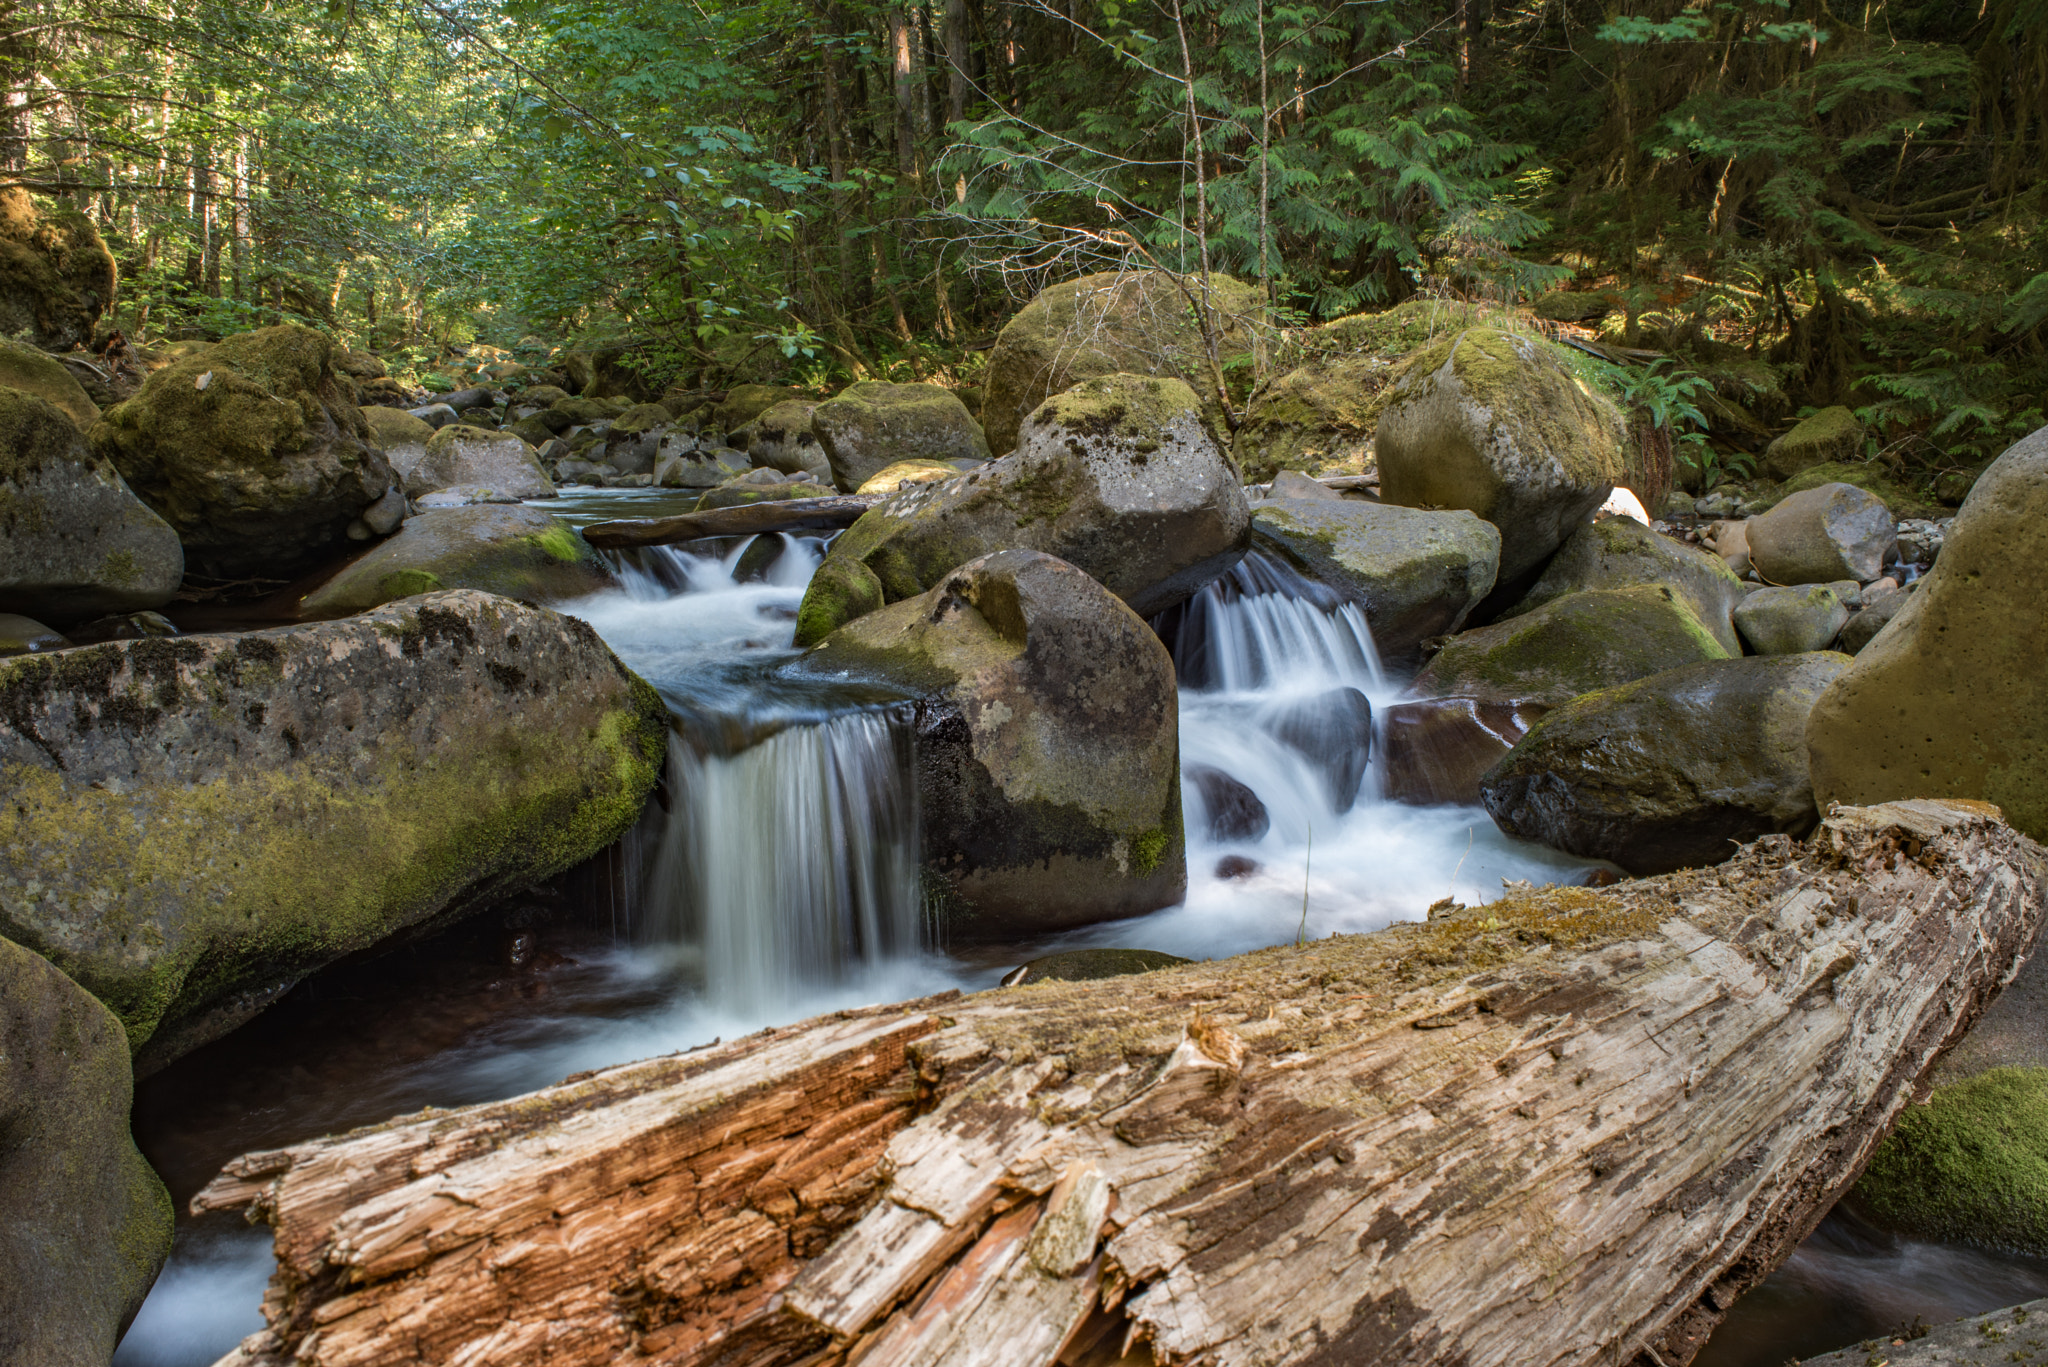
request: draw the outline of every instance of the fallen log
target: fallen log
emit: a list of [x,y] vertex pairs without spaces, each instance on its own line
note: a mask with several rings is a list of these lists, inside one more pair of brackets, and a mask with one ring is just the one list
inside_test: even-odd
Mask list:
[[581,532],[588,544],[604,550],[670,544],[709,537],[844,528],[882,500],[883,495],[847,495],[833,497],[772,501],[645,519],[622,519],[593,523]]
[[694,1052],[609,1068],[512,1101],[419,1115],[237,1160],[193,1201],[195,1211],[246,1207],[274,1225],[278,1267],[264,1306],[268,1325],[222,1366],[390,1363],[995,1365],[1073,1364],[1679,1364],[1689,1361],[1729,1303],[1792,1249],[1851,1180],[1929,1065],[2011,977],[2042,920],[2048,856],[1981,804],[1917,801],[1836,811],[1806,845],[1767,836],[1721,867],[1594,889],[1546,888],[1386,930],[1107,981],[1042,984],[842,1013]]

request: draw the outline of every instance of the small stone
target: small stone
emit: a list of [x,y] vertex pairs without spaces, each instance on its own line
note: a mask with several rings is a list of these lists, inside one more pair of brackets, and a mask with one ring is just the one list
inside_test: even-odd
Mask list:
[[1194,784],[1208,816],[1208,834],[1212,841],[1256,841],[1265,835],[1271,825],[1267,809],[1251,788],[1219,769],[1198,765],[1187,767],[1183,776]]
[[401,525],[406,515],[406,500],[402,489],[394,486],[381,498],[364,510],[361,520],[371,532],[379,536],[389,535]]
[[374,539],[375,534],[364,520],[359,517],[351,520],[345,529],[344,533],[347,539],[352,542],[362,542]]
[[1268,496],[1274,498],[1306,499],[1332,501],[1341,501],[1342,495],[1321,482],[1295,470],[1283,469],[1276,473],[1271,482]]

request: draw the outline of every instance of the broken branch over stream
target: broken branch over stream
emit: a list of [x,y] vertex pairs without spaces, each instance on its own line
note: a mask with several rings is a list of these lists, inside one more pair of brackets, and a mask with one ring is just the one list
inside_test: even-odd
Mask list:
[[240,1158],[193,1201],[196,1210],[248,1207],[274,1225],[279,1263],[264,1309],[270,1326],[227,1360],[241,1367],[388,1363],[931,1364],[1552,1364],[1688,1362],[1728,1304],[1792,1249],[1851,1180],[1929,1065],[2011,977],[2043,918],[2044,853],[1979,804],[1918,801],[1835,812],[1807,845],[1769,836],[1721,867],[1593,889],[1547,888],[1416,924],[1104,982],[1038,985],[843,1013],[681,1055],[610,1068],[507,1102],[407,1116],[348,1135]]
[[590,524],[581,533],[589,544],[602,550],[671,544],[703,538],[842,528],[852,525],[864,513],[881,502],[885,494],[778,500],[653,518],[612,520]]

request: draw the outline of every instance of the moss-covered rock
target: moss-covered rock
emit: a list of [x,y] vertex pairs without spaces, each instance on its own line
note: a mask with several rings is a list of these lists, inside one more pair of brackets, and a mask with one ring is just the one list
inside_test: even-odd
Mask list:
[[515,505],[480,504],[425,511],[407,520],[400,530],[301,600],[300,615],[313,620],[359,612],[399,598],[446,589],[472,589],[530,602],[553,602],[583,596],[615,584],[615,577],[600,557],[570,524],[536,508]]
[[1364,611],[1382,657],[1397,658],[1411,655],[1424,639],[1460,630],[1470,612],[1492,590],[1500,545],[1499,531],[1468,511],[1436,512],[1350,500],[1280,498],[1257,505],[1253,518],[1254,543],[1286,560]]
[[1996,1068],[1935,1090],[1925,1106],[1908,1107],[1874,1153],[1854,1192],[1861,1205],[1882,1224],[1915,1237],[1951,1243],[1966,1243],[2039,1257],[2048,1255],[2048,1067]]
[[1758,516],[1748,519],[1743,531],[1751,565],[1765,582],[1781,585],[1828,584],[1846,580],[1869,582],[1877,578],[1896,540],[1896,520],[1881,500],[1861,489],[1842,483],[1830,483],[1789,496]]
[[1836,406],[1822,409],[1803,419],[1789,431],[1772,441],[1766,450],[1761,470],[1772,479],[1787,480],[1815,466],[1853,459],[1860,452],[1865,436],[1863,425],[1847,407]]
[[764,384],[737,384],[727,391],[725,398],[713,408],[711,418],[715,431],[720,435],[734,432],[778,404],[803,398],[801,391],[784,385]]
[[0,188],[0,336],[26,337],[39,347],[60,352],[89,344],[96,321],[115,299],[117,275],[114,259],[90,221],[78,211],[37,199],[19,187]]
[[1240,559],[1250,540],[1250,514],[1236,471],[1209,433],[1192,390],[1178,381],[1115,374],[1086,382],[1043,403],[1026,421],[1015,452],[950,481],[905,489],[871,510],[836,540],[800,607],[796,643],[807,646],[879,604],[919,596],[965,562],[1004,548],[1036,549],[1066,560],[1092,575],[1145,616],[1184,599]]
[[224,636],[125,641],[0,661],[0,782],[11,796],[0,810],[0,933],[46,956],[115,1011],[134,1046],[159,1063],[248,1019],[311,970],[408,928],[451,917],[559,871],[601,849],[631,824],[653,784],[666,743],[666,713],[654,690],[624,667],[583,622],[480,593],[456,592],[409,598],[342,621]]
[[1671,587],[1662,585],[1616,590],[1594,590],[1565,595],[1520,616],[1459,635],[1446,644],[1417,677],[1411,691],[1421,697],[1463,697],[1502,702],[1536,701],[1556,705],[1587,693],[1690,664],[1729,658],[1729,653],[1693,613],[1688,602]]
[[1847,655],[1818,652],[1769,658],[1721,660],[1679,668],[1580,696],[1548,712],[1480,782],[1484,803],[1502,831],[1587,857],[1611,860],[1639,877],[1723,861],[1737,844],[1774,832],[1804,837],[1818,822],[1805,745],[1806,719],[1820,693],[1851,664]]
[[1749,594],[1735,609],[1732,620],[1751,653],[1761,656],[1793,655],[1826,649],[1837,637],[1849,618],[1849,612],[1829,585],[1767,587]]
[[[1099,273],[1045,288],[1003,328],[990,355],[980,422],[991,451],[999,455],[1015,448],[1024,418],[1046,399],[1090,378],[1118,373],[1178,378],[1191,384],[1207,407],[1215,404],[1207,351],[1188,292],[1201,296],[1201,281],[1150,270]],[[1218,350],[1225,363],[1249,350],[1264,307],[1257,287],[1218,274],[1210,277],[1210,297],[1217,316]]]
[[383,407],[375,407],[363,410],[364,420],[373,441],[388,452],[394,447],[404,445],[416,445],[422,449],[434,437],[435,427],[405,411]]
[[1555,290],[1539,296],[1534,302],[1531,310],[1537,318],[1555,321],[1581,323],[1595,321],[1605,316],[1617,306],[1617,300],[1607,293],[1598,291]]
[[952,391],[934,384],[900,384],[861,382],[848,387],[828,402],[818,405],[811,416],[811,427],[828,460],[832,480],[842,492],[855,492],[882,469],[907,459],[940,462],[961,459],[988,460],[990,452],[979,425]]
[[524,388],[519,395],[519,401],[522,407],[532,407],[545,409],[572,398],[564,388],[550,384],[541,384]]
[[1313,471],[1332,466],[1362,473],[1370,450],[1384,394],[1397,368],[1393,360],[1376,354],[1317,359],[1275,379],[1253,396],[1233,440],[1232,451],[1248,483],[1268,483],[1282,470]]
[[1011,549],[958,566],[928,593],[873,612],[826,638],[796,664],[798,671],[880,679],[919,698],[918,776],[928,878],[941,893],[947,934],[980,937],[1049,931],[1148,911],[1180,900],[1186,887],[1174,669],[1167,651],[1141,618],[1081,570],[1039,552]]
[[1002,985],[1006,987],[1023,986],[1041,982],[1081,982],[1139,974],[1190,963],[1189,959],[1156,951],[1120,948],[1094,948],[1068,951],[1042,956],[1027,963],[1004,977]]
[[41,398],[0,387],[0,608],[64,625],[103,615],[157,607],[170,600],[182,580],[185,559],[175,531],[133,495],[111,464],[97,458],[69,417]]
[[744,448],[754,466],[786,474],[808,476],[818,483],[830,485],[834,482],[828,458],[813,428],[814,402],[787,399],[768,408],[731,435]]
[[756,503],[827,497],[835,496],[838,491],[830,485],[802,478],[764,480],[748,476],[772,475],[776,472],[761,470],[728,479],[702,496],[693,510],[698,511],[745,506]]
[[1847,484],[1871,494],[1884,503],[1895,519],[1916,518],[1938,519],[1948,516],[1948,510],[1937,500],[1893,476],[1886,467],[1878,463],[1858,460],[1830,462],[1810,467],[1784,482],[1775,492],[1775,498],[1780,500],[1832,484]]
[[377,446],[344,378],[333,370],[333,343],[312,328],[284,325],[230,337],[203,353],[186,356],[153,373],[134,397],[107,410],[90,435],[95,452],[117,468],[136,494],[176,530],[191,568],[215,577],[289,577],[346,547],[346,528],[395,483],[394,472]]
[[459,486],[479,485],[492,487],[516,498],[553,498],[556,490],[533,446],[513,434],[487,430],[463,424],[441,427],[427,443],[421,459],[405,476],[405,492],[414,499],[431,491]]
[[1973,798],[1998,804],[2013,826],[2040,841],[2048,836],[2048,634],[2048,427],[2014,444],[1985,472],[1952,524],[1933,568],[1815,708],[1808,730],[1817,796],[1821,802],[1864,803],[1916,796]]
[[170,1251],[174,1217],[169,1194],[137,1150],[130,1133],[131,1060],[121,1024],[107,1008],[40,956],[0,937],[0,1361],[40,1367],[105,1367]]
[[862,495],[894,493],[906,485],[941,482],[959,477],[964,471],[950,464],[932,460],[907,460],[892,463],[868,478],[854,492]]
[[1744,599],[1745,587],[1722,557],[1676,541],[1628,517],[1610,517],[1583,527],[1567,539],[1523,598],[1501,615],[1505,618],[1518,616],[1566,595],[1587,590],[1666,585],[1674,588],[1729,655],[1742,654],[1741,642],[1732,623],[1732,612]]
[[1433,344],[1406,363],[1380,416],[1375,445],[1384,499],[1409,507],[1466,508],[1502,530],[1502,551],[1497,583],[1505,590],[1519,590],[1560,544],[1586,522],[1625,474],[1627,429],[1618,408],[1566,369],[1547,342],[1487,328],[1472,328]]
[[0,338],[0,386],[42,398],[64,413],[82,433],[89,431],[100,415],[98,407],[66,367],[48,354],[18,342]]

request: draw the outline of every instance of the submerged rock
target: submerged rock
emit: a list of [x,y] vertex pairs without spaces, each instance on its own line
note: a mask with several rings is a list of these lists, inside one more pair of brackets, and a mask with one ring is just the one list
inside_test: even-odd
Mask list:
[[0,656],[37,653],[66,647],[71,643],[61,634],[34,619],[15,613],[0,613]]
[[1825,649],[1836,639],[1850,615],[1831,587],[1816,584],[1794,587],[1766,587],[1750,594],[1734,611],[1734,622],[1752,653],[1760,656],[1797,654]]
[[1067,951],[1034,959],[1004,977],[1001,985],[1007,987],[1043,982],[1067,982],[1090,981],[1149,972],[1193,962],[1181,957],[1156,951],[1118,948],[1099,948]]
[[454,915],[580,862],[630,826],[654,782],[668,734],[663,704],[582,622],[477,592],[418,596],[337,622],[248,633],[122,642],[0,661],[0,780],[12,797],[0,810],[0,932],[45,956],[112,1008],[148,1062],[161,1063],[247,1020],[311,970],[409,927]]
[[312,619],[342,616],[400,598],[447,589],[472,589],[530,602],[549,602],[584,596],[617,583],[600,556],[570,524],[537,508],[481,502],[472,505],[425,511],[408,521],[400,532],[354,562],[300,601],[300,615]]
[[1543,703],[1495,702],[1455,697],[1400,702],[1383,710],[1380,716],[1382,765],[1386,798],[1413,805],[1480,804],[1480,778],[1516,745],[1548,708]]
[[833,483],[843,492],[855,492],[886,467],[905,461],[987,460],[991,453],[980,426],[953,392],[935,384],[892,384],[872,381],[853,384],[811,413],[812,428],[827,458]]
[[918,698],[918,777],[928,879],[943,895],[943,932],[976,937],[1051,931],[1150,911],[1181,899],[1186,886],[1174,670],[1166,650],[1142,619],[1081,570],[1036,551],[1011,549],[962,564],[926,594],[882,608],[835,632],[796,663],[798,670],[882,680]]
[[1883,500],[1849,484],[1835,483],[1794,494],[1747,522],[1745,530],[1750,561],[1761,578],[1774,585],[1824,584],[1845,579],[1868,582],[1878,577],[1895,540],[1895,523]]
[[174,1228],[170,1196],[137,1149],[130,1132],[131,1065],[127,1038],[114,1014],[45,959],[0,937],[0,1361],[34,1367],[105,1367],[169,1254]]
[[1278,740],[1308,761],[1320,773],[1331,808],[1341,814],[1354,805],[1370,759],[1373,730],[1372,707],[1362,692],[1348,685],[1303,698],[1288,699],[1262,710],[1258,723]]
[[405,492],[414,499],[436,490],[458,486],[487,485],[520,499],[553,497],[556,491],[533,447],[517,436],[461,424],[439,428],[427,444],[423,456],[404,478]]
[[1612,517],[1583,526],[1566,541],[1522,599],[1503,614],[1503,619],[1518,616],[1575,591],[1661,585],[1673,588],[1729,655],[1741,654],[1741,644],[1731,614],[1744,599],[1744,585],[1722,557],[1689,546],[1661,534],[1631,517]]
[[1208,838],[1214,842],[1260,840],[1270,827],[1270,815],[1254,790],[1225,772],[1211,766],[1187,766],[1183,774],[1184,780],[1194,786],[1206,814]]
[[1027,421],[1015,452],[954,480],[905,490],[872,509],[838,538],[804,594],[795,642],[805,646],[880,606],[920,595],[960,564],[1001,549],[1032,549],[1067,560],[1095,578],[1146,617],[1183,600],[1241,558],[1250,540],[1250,510],[1233,468],[1209,434],[1192,391],[1178,381],[1117,375],[1087,382],[1042,404]]

